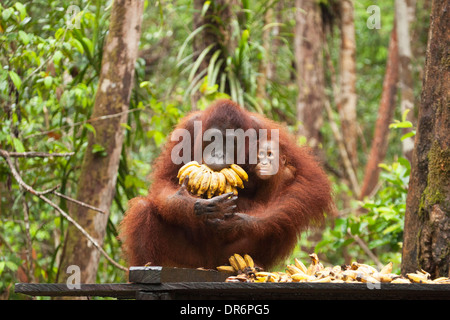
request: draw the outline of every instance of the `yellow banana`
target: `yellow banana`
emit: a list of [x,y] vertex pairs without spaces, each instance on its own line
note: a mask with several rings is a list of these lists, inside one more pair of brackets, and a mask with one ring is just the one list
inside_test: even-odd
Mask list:
[[379,283],[380,281],[369,275],[363,274],[364,273],[359,273],[356,279],[357,280],[364,283]]
[[240,167],[239,165],[235,164],[231,164],[231,169],[233,169],[238,175],[242,180],[247,181],[248,181],[248,175],[245,171],[245,170]]
[[292,274],[303,273],[303,271],[301,269],[296,266],[291,264],[292,265],[287,265],[287,270]]
[[440,277],[435,279],[434,278],[433,283],[437,283],[450,284],[450,279],[447,277]]
[[295,258],[294,260],[295,266],[301,270],[301,271],[305,273],[307,272],[307,268],[299,259]]
[[194,188],[195,185],[194,180],[198,179],[202,176],[203,172],[202,168],[200,167],[196,168],[198,169],[192,171],[189,176],[188,189],[191,193],[195,191]]
[[180,168],[178,172],[177,178],[178,178],[182,175],[185,170],[192,166],[198,167],[200,166],[197,161],[191,161],[187,163]]
[[256,283],[262,283],[267,282],[267,280],[268,276],[259,276],[253,281]]
[[195,175],[192,176],[192,181],[190,176],[189,182],[190,187],[191,185],[191,192],[194,193],[197,191],[201,184],[205,172],[203,167],[200,167],[198,171],[195,172]]
[[236,187],[238,182],[237,181],[235,177],[234,171],[229,171],[232,169],[225,168],[220,171],[223,173],[230,185]]
[[226,193],[233,192],[233,187],[227,182],[225,186],[224,192],[222,193]]
[[266,282],[268,281],[271,274],[270,272],[256,272],[255,275],[256,279],[255,282]]
[[400,278],[395,279],[391,281],[391,283],[404,284],[410,284],[411,282],[410,280],[403,278],[400,277]]
[[224,193],[225,191],[226,186],[227,182],[225,177],[223,173],[219,172],[217,172],[218,177],[219,179],[218,186],[215,193],[216,195],[220,195]]
[[309,255],[309,256],[314,264],[317,264],[319,261],[319,259],[316,253],[313,253]]
[[365,272],[370,274],[379,272],[373,267],[369,265],[365,264],[359,264],[358,272],[360,270],[361,270]]
[[288,274],[286,273],[281,273],[280,276],[279,282],[292,282],[292,280]]
[[240,269],[238,264],[234,256],[231,256],[229,259],[230,265],[236,270],[234,271],[239,271]]
[[388,273],[390,274],[381,273],[380,271],[379,276],[379,278],[380,282],[391,282],[397,278],[399,278],[399,276],[394,274]]
[[217,269],[218,271],[225,272],[235,273],[236,270],[231,266],[218,266]]
[[354,270],[346,270],[342,273],[343,277],[343,280],[350,280],[348,279],[356,280],[357,274],[358,273]]
[[406,275],[408,279],[412,282],[417,283],[424,283],[428,282],[428,278],[427,276],[423,274],[411,273],[407,273]]
[[247,265],[244,258],[240,255],[238,254],[234,254],[234,257],[239,267],[239,270],[243,270],[245,269]]
[[228,169],[231,174],[234,175],[234,179],[236,180],[236,186],[234,187],[238,187],[242,189],[244,188],[244,185],[242,180],[238,174],[233,170],[232,169]]
[[271,273],[268,279],[268,282],[278,282],[280,278],[280,275],[278,273],[274,272],[272,273]]
[[194,165],[193,165],[183,170],[183,171],[179,177],[179,184],[182,184],[185,178],[185,177],[190,176],[190,174],[197,170],[201,170],[199,169],[201,168]]
[[291,275],[292,280],[296,282],[297,282],[305,280],[309,280],[315,277],[309,276],[308,275],[302,272],[298,273],[296,273]]
[[210,198],[212,197],[218,188],[219,186],[219,173],[215,172],[212,172],[211,175],[211,179],[210,183],[209,188],[207,191],[207,197]]
[[201,195],[205,193],[207,191],[210,184],[211,177],[211,173],[209,172],[204,172],[200,185],[197,191],[197,195]]
[[247,267],[254,268],[255,264],[254,266],[254,262],[252,258],[252,257],[247,254],[245,254],[244,257],[244,259],[246,263]]
[[329,276],[326,277],[318,279],[314,279],[307,281],[309,282],[316,283],[320,283],[331,282],[331,277]]
[[271,275],[271,272],[258,271],[260,272],[256,272],[255,275],[256,276],[258,277],[269,276]]
[[390,274],[392,272],[393,264],[394,263],[390,262],[382,268],[379,273],[382,274]]

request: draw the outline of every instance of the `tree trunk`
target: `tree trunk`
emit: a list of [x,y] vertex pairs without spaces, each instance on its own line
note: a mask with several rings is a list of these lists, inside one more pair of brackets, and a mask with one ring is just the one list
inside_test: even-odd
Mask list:
[[324,94],[323,47],[323,28],[320,8],[317,1],[313,0],[296,0],[296,23],[294,35],[295,57],[295,62],[297,70],[297,84],[299,89],[299,93],[297,103],[297,118],[300,123],[298,130],[298,135],[306,137],[310,146],[314,148],[318,146],[321,141],[321,135],[320,130],[323,124]]
[[[411,63],[412,59],[411,41],[409,29],[409,13],[410,11],[406,0],[395,0],[395,8],[396,24],[399,55],[399,86],[401,94],[401,111],[402,115],[407,111],[409,111],[406,119],[415,125],[414,108],[414,101],[413,82],[412,67]],[[409,137],[402,141],[403,156],[411,162],[413,147],[414,149],[414,137]],[[403,134],[411,132],[412,128],[403,128]]]
[[450,45],[450,20],[449,15],[450,7],[448,1],[440,0],[434,0],[432,4],[430,25],[427,48],[425,70],[415,145],[413,153],[411,175],[406,206],[402,266],[402,273],[413,272],[421,268],[429,272],[433,277],[450,276],[450,107],[449,103],[450,81],[450,55],[448,49]]
[[354,13],[353,2],[349,0],[344,0],[340,2],[341,20],[341,40],[340,63],[340,94],[337,105],[341,121],[342,132],[345,138],[345,146],[354,170],[358,167],[357,149],[357,112],[356,107],[357,103],[356,84],[356,43],[355,36]]
[[[112,7],[108,37],[104,46],[101,72],[92,117],[119,114],[119,116],[103,121],[97,121],[92,124],[95,130],[95,134],[89,133],[87,149],[83,159],[77,194],[77,199],[99,208],[108,213],[104,214],[76,205],[69,206],[70,215],[102,246],[106,229],[110,207],[114,196],[119,163],[124,135],[124,130],[120,124],[127,122],[127,113],[134,76],[136,58],[137,58],[144,1],[124,0],[115,0]],[[99,251],[73,226],[69,225],[65,239],[64,248],[58,278],[59,282],[65,282],[67,266],[76,265],[81,269],[81,283],[95,283],[100,255]]]
[[360,199],[371,194],[377,185],[380,172],[379,164],[383,161],[387,151],[389,134],[389,125],[393,117],[395,106],[395,100],[397,91],[398,75],[398,59],[397,36],[395,24],[390,37],[388,58],[387,62],[382,94],[380,105],[370,152],[365,170],[364,178],[361,190]]
[[273,23],[274,25],[263,30],[262,43],[264,50],[264,54],[260,62],[259,69],[259,75],[257,78],[257,97],[262,100],[267,99],[267,93],[266,91],[267,81],[271,81],[275,80],[276,72],[276,62],[281,44],[279,39],[280,27],[277,23],[280,23],[283,4],[283,0],[278,0],[274,8],[268,8],[264,16],[264,23],[265,27]]
[[[195,61],[200,58],[203,58],[196,72],[196,77],[208,68],[213,55],[217,50],[221,50],[219,57],[216,61],[223,60],[220,73],[224,72],[225,66],[225,61],[228,56],[233,53],[237,45],[236,39],[233,36],[234,26],[232,22],[236,18],[240,18],[236,13],[236,8],[240,6],[238,0],[222,0],[210,1],[208,5],[207,10],[203,12],[206,0],[194,0],[193,4],[194,8],[193,24],[194,30],[204,27],[194,38],[193,43],[193,48],[194,52],[193,59]],[[196,91],[191,98],[194,110],[196,103],[200,95]],[[213,46],[204,57],[199,57],[209,46]],[[203,77],[195,80],[200,81]]]
[[[213,47],[206,55],[201,62],[197,73],[207,69],[212,56],[215,51],[224,49],[223,45],[225,40],[221,35],[219,30],[221,30],[217,17],[221,13],[225,16],[230,16],[231,14],[229,5],[223,6],[223,3],[211,2],[204,13],[203,10],[206,0],[194,0],[193,5],[194,7],[193,24],[194,31],[199,28],[205,26],[203,30],[193,38],[194,61],[196,61],[205,49],[212,45]],[[222,52],[221,57],[225,57],[227,53]]]
[[[264,52],[259,65],[259,74],[257,78],[257,88],[256,93],[258,99],[265,100],[267,97],[266,91],[267,79],[271,76],[272,70],[271,66],[273,65],[270,60],[271,54],[271,31],[269,27],[263,31],[262,39]],[[273,22],[273,8],[268,8],[264,16],[264,25],[266,26]]]

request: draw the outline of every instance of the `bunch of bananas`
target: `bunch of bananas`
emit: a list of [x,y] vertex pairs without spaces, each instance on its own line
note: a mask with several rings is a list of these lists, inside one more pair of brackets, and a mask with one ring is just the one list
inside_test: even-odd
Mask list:
[[229,259],[230,266],[226,265],[217,267],[218,271],[230,273],[235,274],[226,278],[226,282],[250,282],[249,279],[255,278],[255,273],[262,272],[261,268],[255,266],[254,262],[251,256],[245,253],[244,257],[238,254],[233,254]]
[[285,272],[265,272],[254,268],[253,260],[247,255],[245,261],[251,259],[254,272],[248,272],[248,268],[241,268],[245,265],[241,262],[238,264],[239,268],[234,267],[230,256],[230,262],[231,266],[223,266],[216,268],[220,271],[233,272],[238,275],[229,276],[225,282],[301,282],[318,283],[322,282],[343,283],[353,283],[357,282],[366,283],[417,283],[440,284],[450,284],[450,277],[441,277],[431,280],[430,274],[423,270],[418,271],[415,273],[407,273],[406,277],[392,273],[393,265],[391,261],[379,270],[369,265],[353,262],[349,265],[328,267],[324,267],[320,262],[318,256],[314,253],[309,255],[311,259],[311,264],[307,267],[297,258],[294,259],[294,264],[287,265]]
[[238,273],[248,272],[252,272],[256,271],[254,262],[250,255],[245,254],[243,258],[240,254],[235,254],[229,258],[230,266],[220,266],[216,269],[223,272]]
[[179,180],[179,184],[182,184],[186,177],[189,177],[188,186],[188,191],[199,196],[210,198],[214,196],[217,196],[225,193],[232,192],[236,195],[238,194],[237,188],[244,188],[244,181],[248,181],[248,175],[241,167],[235,164],[231,164],[230,168],[225,168],[218,172],[214,171],[205,164],[200,165],[197,161],[191,161],[182,166],[179,170],[177,177]]

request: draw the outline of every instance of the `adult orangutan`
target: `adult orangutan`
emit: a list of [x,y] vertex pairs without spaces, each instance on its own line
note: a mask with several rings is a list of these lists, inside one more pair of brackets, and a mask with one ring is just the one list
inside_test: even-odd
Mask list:
[[[309,227],[324,220],[324,213],[331,212],[333,204],[330,184],[324,172],[307,147],[299,147],[292,136],[281,126],[266,118],[245,110],[231,100],[219,100],[205,110],[194,112],[183,119],[174,130],[170,139],[153,165],[152,183],[147,196],[136,197],[129,202],[129,208],[122,223],[120,236],[129,265],[134,266],[147,264],[163,266],[213,268],[227,263],[229,257],[234,253],[249,254],[260,267],[269,268],[290,254],[296,243],[300,233]],[[177,176],[178,171],[185,163],[194,159],[208,163],[213,170],[219,170],[237,161],[240,156],[239,164],[248,174],[248,180],[238,194],[228,193],[210,198],[199,197],[188,191],[188,178],[180,185]],[[241,144],[237,143],[226,144],[224,139],[221,148],[210,149],[206,142],[221,135],[227,138],[239,129],[245,132],[255,131],[258,142],[251,143],[251,135],[247,136],[250,143]],[[180,130],[193,139],[180,153]],[[184,162],[174,157],[182,155]],[[252,154],[257,154],[257,159],[252,161]]]

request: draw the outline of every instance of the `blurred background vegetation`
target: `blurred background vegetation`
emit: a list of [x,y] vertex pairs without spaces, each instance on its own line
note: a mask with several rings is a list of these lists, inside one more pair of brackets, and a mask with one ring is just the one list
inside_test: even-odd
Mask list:
[[[115,197],[111,208],[104,248],[111,257],[125,265],[117,238],[117,227],[123,216],[129,199],[146,193],[152,160],[157,156],[167,136],[179,119],[194,108],[202,109],[218,97],[230,97],[249,110],[262,113],[287,125],[295,135],[298,125],[296,106],[299,92],[296,80],[294,34],[296,6],[293,1],[242,1],[240,12],[245,18],[232,20],[234,45],[228,52],[213,51],[213,46],[206,51],[195,52],[193,43],[201,31],[193,26],[193,16],[198,13],[192,0],[145,1],[140,50],[129,109],[128,124],[122,124],[126,133],[119,169]],[[0,148],[10,151],[75,152],[71,157],[37,158],[15,158],[14,162],[26,182],[37,190],[44,190],[59,184],[61,193],[75,197],[82,159],[87,145],[87,133],[93,131],[91,115],[102,61],[102,49],[108,29],[111,1],[94,0],[44,1],[5,1],[0,3]],[[309,253],[316,251],[324,264],[341,264],[355,259],[370,264],[393,262],[399,272],[405,203],[410,170],[409,162],[402,156],[401,125],[390,129],[388,147],[377,189],[362,201],[357,199],[342,171],[342,162],[329,120],[324,112],[320,149],[333,185],[339,216],[318,231],[313,230],[303,235],[293,255],[307,262]],[[21,189],[10,173],[5,161],[0,161],[0,292],[1,298],[20,298],[13,293],[13,283],[31,281],[45,283],[55,282],[64,237],[68,222],[51,207]],[[354,20],[356,40],[356,75],[358,138],[358,157],[357,178],[362,181],[374,132],[386,68],[389,40],[394,21],[394,9],[392,1],[355,0],[354,5]],[[424,1],[417,1],[412,29],[414,90],[415,98],[419,97],[426,44],[429,9]],[[339,61],[340,31],[333,0],[319,0],[327,26],[326,41],[330,64],[338,69]],[[122,271],[109,264],[102,256],[96,280],[101,283],[126,281]],[[275,75],[266,79],[264,97],[257,93],[262,60],[274,64]],[[378,4],[381,14],[381,29],[367,28],[368,6]],[[73,14],[67,10],[72,4],[79,8],[79,28],[68,28],[67,23]],[[325,89],[328,96],[333,96],[333,67],[325,69]],[[265,32],[276,27],[278,33],[269,36],[277,41],[276,52],[266,45]],[[65,199],[53,196],[52,200],[66,211],[68,206]],[[198,70],[209,53],[211,62],[203,73]],[[278,20],[267,21],[267,11],[272,8]],[[394,117],[404,124],[400,107],[396,107]],[[25,254],[30,242],[32,247],[32,261],[28,261]],[[206,12],[212,3],[205,1],[202,8]],[[339,118],[336,106],[332,103],[335,119]],[[300,137],[298,143],[308,143]]]

